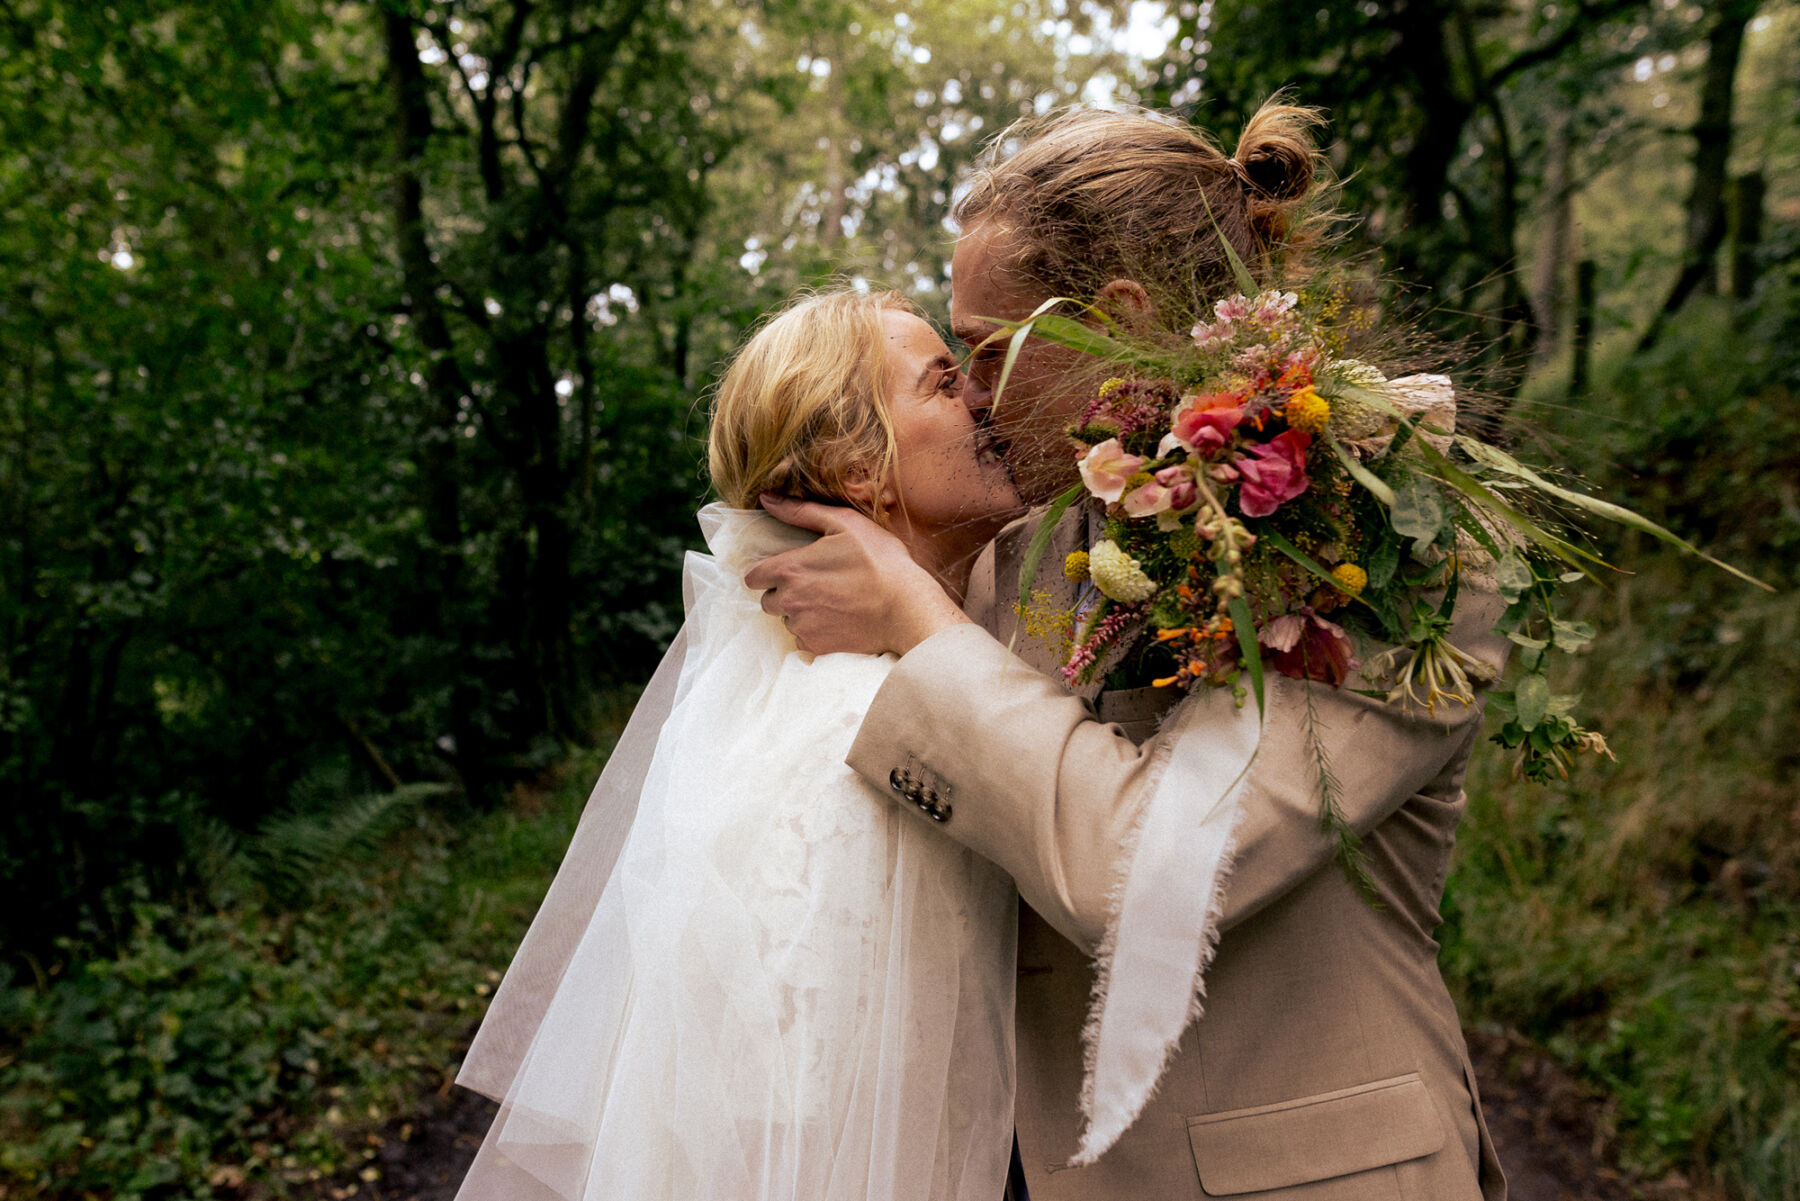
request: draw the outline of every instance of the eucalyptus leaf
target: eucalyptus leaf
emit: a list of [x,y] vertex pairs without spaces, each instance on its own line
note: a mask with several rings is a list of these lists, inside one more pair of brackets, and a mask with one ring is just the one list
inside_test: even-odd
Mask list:
[[1441,492],[1428,480],[1414,475],[1397,491],[1390,512],[1390,521],[1397,533],[1413,540],[1415,553],[1430,545],[1443,529],[1445,517],[1444,503]]
[[1509,605],[1515,603],[1534,586],[1535,576],[1528,562],[1518,553],[1510,551],[1497,561],[1495,571],[1498,590],[1504,601]]

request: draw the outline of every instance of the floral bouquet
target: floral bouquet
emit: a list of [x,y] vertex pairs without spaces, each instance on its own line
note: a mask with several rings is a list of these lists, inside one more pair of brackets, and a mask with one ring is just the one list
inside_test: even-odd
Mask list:
[[[1053,503],[1026,555],[1019,604],[1028,612],[1034,575],[1061,513],[1084,496],[1105,505],[1105,535],[1062,565],[1082,589],[1076,607],[1057,624],[1069,632],[1063,675],[1074,686],[1101,678],[1169,687],[1223,686],[1261,702],[1265,669],[1342,688],[1361,670],[1363,693],[1428,709],[1474,703],[1476,683],[1493,684],[1488,703],[1506,719],[1495,740],[1520,752],[1520,770],[1535,781],[1565,775],[1578,750],[1610,754],[1603,737],[1575,720],[1575,698],[1552,693],[1545,669],[1550,651],[1576,651],[1594,636],[1590,626],[1558,616],[1558,591],[1606,564],[1565,535],[1563,517],[1576,511],[1638,528],[1766,588],[1651,521],[1575,488],[1456,428],[1451,380],[1436,374],[1390,379],[1368,362],[1346,358],[1342,295],[1328,286],[1308,293],[1255,291],[1240,268],[1241,293],[1221,300],[1179,351],[1149,348],[1050,311],[1060,300],[1001,330],[1014,336],[1000,386],[1026,333],[1072,347],[1118,366],[1068,432],[1076,443],[1081,481]],[[1509,685],[1449,640],[1458,599],[1474,575],[1507,605],[1496,629],[1519,647]],[[1355,838],[1336,822],[1328,767],[1323,772],[1323,818],[1352,852]]]

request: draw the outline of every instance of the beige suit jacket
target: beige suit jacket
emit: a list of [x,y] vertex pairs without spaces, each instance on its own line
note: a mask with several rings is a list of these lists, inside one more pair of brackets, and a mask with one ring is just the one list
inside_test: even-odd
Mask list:
[[[1093,980],[1089,954],[1103,936],[1121,849],[1149,759],[1138,746],[1153,732],[1168,690],[1078,697],[1007,651],[1020,557],[1034,520],[1003,533],[991,564],[999,618],[941,632],[903,656],[869,710],[849,758],[850,766],[913,812],[1012,873],[1023,899],[1018,966],[1018,1139],[1032,1201],[1169,1201],[1240,1195],[1275,1201],[1504,1201],[1505,1187],[1482,1117],[1458,1017],[1439,974],[1434,933],[1456,826],[1462,815],[1464,767],[1479,735],[1479,708],[1411,714],[1349,692],[1315,686],[1311,702],[1347,816],[1359,831],[1381,899],[1375,908],[1350,885],[1321,833],[1314,771],[1304,751],[1306,693],[1297,681],[1271,676],[1263,746],[1251,769],[1203,1016],[1188,1030],[1156,1096],[1124,1137],[1093,1167],[1067,1168],[1080,1136],[1081,1032]],[[1499,665],[1507,644],[1491,635],[1498,598],[1465,596],[1456,644]],[[1061,554],[1086,540],[1086,516],[1066,517],[1040,572],[1041,588],[1060,589]],[[1050,650],[1020,637],[1017,650],[1044,666]],[[1195,781],[1222,793],[1230,781]]]

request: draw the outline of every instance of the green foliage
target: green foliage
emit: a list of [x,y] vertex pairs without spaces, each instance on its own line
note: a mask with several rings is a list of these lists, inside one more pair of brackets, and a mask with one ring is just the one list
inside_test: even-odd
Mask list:
[[584,759],[538,813],[496,811],[457,828],[432,820],[380,838],[373,831],[418,806],[417,791],[376,798],[315,797],[312,815],[290,814],[265,829],[237,866],[254,873],[281,863],[273,878],[284,885],[302,864],[312,876],[298,911],[246,897],[211,911],[140,905],[131,937],[115,957],[91,959],[47,981],[0,978],[0,1037],[17,1050],[0,1060],[0,1188],[20,1188],[25,1196],[210,1197],[225,1182],[289,1194],[304,1181],[357,1163],[356,1130],[398,1111],[451,1072],[479,1009],[542,895],[571,834],[595,764]]
[[[1616,368],[1590,402],[1608,421],[1600,445],[1576,443],[1603,489],[1630,492],[1642,510],[1780,586],[1772,596],[1673,556],[1641,534],[1626,534],[1607,556],[1633,573],[1583,613],[1600,632],[1555,678],[1575,692],[1620,756],[1616,764],[1588,758],[1566,783],[1543,788],[1507,780],[1497,756],[1477,757],[1444,936],[1446,967],[1471,1013],[1524,1028],[1617,1099],[1619,1143],[1628,1163],[1652,1173],[1678,1169],[1719,1180],[1734,1196],[1793,1201],[1800,1187],[1800,812],[1793,807],[1800,767],[1792,733],[1800,702],[1800,510],[1792,500],[1800,443],[1800,279],[1776,272],[1749,304],[1698,303],[1682,313],[1654,352]],[[1546,402],[1546,421],[1587,431],[1597,427]],[[1502,732],[1516,716],[1496,708],[1492,723]]]

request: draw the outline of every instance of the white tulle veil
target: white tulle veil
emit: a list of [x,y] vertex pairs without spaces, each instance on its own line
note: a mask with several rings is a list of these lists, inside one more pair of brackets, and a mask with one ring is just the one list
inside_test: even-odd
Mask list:
[[457,1079],[502,1104],[459,1198],[524,1201],[730,1197],[737,1201],[990,1201],[999,1196],[1011,1143],[1014,892],[999,870],[902,812],[849,771],[842,757],[893,660],[881,656],[804,656],[740,581],[751,563],[811,538],[760,514],[711,505],[700,514],[711,555],[690,554],[683,579],[688,621],[645,691],[589,801],[562,868],[496,995]]

